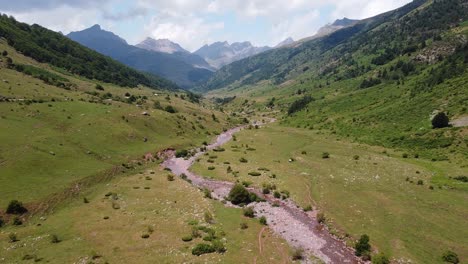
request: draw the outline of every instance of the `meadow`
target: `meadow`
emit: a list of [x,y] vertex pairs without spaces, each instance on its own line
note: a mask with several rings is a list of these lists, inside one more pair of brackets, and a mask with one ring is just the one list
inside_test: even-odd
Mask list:
[[[199,145],[227,127],[232,126],[222,113],[212,110],[202,102],[198,103],[192,102],[182,93],[153,90],[145,87],[127,88],[85,79],[34,61],[16,52],[2,42],[0,46],[0,50],[6,50],[14,63],[29,65],[68,80],[72,85],[68,89],[47,84],[43,80],[7,68],[5,64],[1,64],[0,71],[2,78],[0,85],[0,94],[5,100],[0,103],[0,140],[2,144],[0,150],[0,207],[4,209],[10,200],[17,199],[25,203],[36,202],[77,183],[82,179],[92,177],[106,171],[117,168],[125,169],[120,165],[133,163],[147,153],[151,153],[155,156],[156,152],[169,148],[187,148]],[[171,105],[177,112],[172,114],[164,110]]]
[[[0,263],[16,263],[26,260],[31,262],[38,261],[50,263],[225,263],[252,263],[255,258],[256,263],[283,263],[290,262],[290,250],[287,244],[258,222],[258,220],[245,217],[240,209],[228,208],[219,202],[204,197],[204,193],[179,178],[169,181],[168,172],[157,166],[148,168],[127,176],[114,179],[106,184],[98,184],[83,193],[81,198],[57,209],[53,214],[34,217],[21,226],[8,226],[0,229],[0,247],[2,251]],[[193,256],[192,250],[198,243],[210,243],[199,237],[185,243],[182,238],[192,235],[192,229],[200,226],[211,228],[224,244],[226,252],[222,254],[216,253]],[[13,243],[8,240],[11,233],[16,234],[18,241]],[[205,213],[212,215],[212,219],[208,224]],[[54,236],[58,237],[59,243],[51,243]],[[241,222],[248,228],[241,229]]]
[[466,167],[444,161],[432,161],[412,156],[403,159],[403,152],[376,146],[354,143],[322,131],[287,127],[273,124],[259,129],[245,129],[236,135],[236,140],[224,146],[225,152],[210,152],[194,165],[193,171],[209,178],[238,182],[259,187],[275,185],[280,196],[288,195],[302,207],[315,207],[325,214],[327,224],[332,232],[348,241],[351,246],[361,234],[369,234],[374,251],[383,252],[395,259],[404,260],[411,260],[417,263],[438,263],[443,252],[450,249],[458,253],[461,259],[466,258],[468,230],[466,220],[468,212],[466,208],[467,184],[450,178],[466,174]]

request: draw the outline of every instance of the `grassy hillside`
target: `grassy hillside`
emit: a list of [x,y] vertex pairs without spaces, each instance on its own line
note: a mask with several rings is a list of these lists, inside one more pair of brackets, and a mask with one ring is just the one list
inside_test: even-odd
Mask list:
[[[432,130],[431,119],[437,112],[446,112],[451,120],[457,120],[467,115],[467,95],[468,31],[466,18],[467,3],[451,0],[424,3],[417,1],[397,10],[362,21],[356,26],[338,31],[327,37],[302,44],[298,47],[282,49],[274,52],[291,54],[277,64],[263,63],[258,60],[274,60],[282,58],[279,54],[263,55],[237,62],[260,67],[247,75],[229,75],[235,73],[224,67],[217,76],[221,78],[224,73],[241,81],[230,84],[224,77],[221,85],[228,85],[211,93],[213,98],[237,96],[237,101],[242,103],[244,98],[250,101],[247,105],[263,111],[267,108],[283,112],[286,116],[282,123],[286,125],[322,129],[362,142],[403,149],[412,154],[436,160],[443,160],[452,155],[466,158],[465,128],[455,128]],[[313,100],[297,111],[288,115],[288,110],[293,102],[301,100],[304,96],[311,96]],[[280,72],[285,66],[290,69],[283,75],[257,75],[268,68]],[[240,69],[248,69],[247,65],[236,65]],[[335,45],[327,44],[341,38]],[[267,104],[274,99],[272,106]]]
[[[226,208],[222,204],[203,197],[203,193],[179,178],[168,182],[166,172],[157,167],[153,169],[142,169],[137,173],[113,180],[109,184],[95,186],[81,197],[65,207],[57,209],[55,213],[41,218],[37,217],[20,227],[8,226],[0,229],[0,246],[2,250],[1,258],[5,263],[31,262],[38,261],[50,263],[215,263],[284,263],[289,261],[289,249],[283,240],[275,236],[255,220],[243,216],[240,209]],[[192,255],[192,250],[198,243],[209,243],[200,238],[194,238],[187,243],[181,239],[191,235],[193,230],[205,226],[215,231],[215,235],[224,245],[227,251],[223,254],[215,253],[203,255],[199,257]],[[207,223],[204,216],[207,211],[215,218],[213,223]],[[9,242],[10,233],[16,234],[18,241],[13,243]],[[51,243],[54,234],[61,242]],[[240,223],[246,223],[247,229],[240,229]],[[199,231],[202,236],[207,236],[203,231]],[[88,203],[83,203],[83,197],[87,199]],[[108,196],[109,191],[116,195]],[[149,238],[142,238],[146,233]]]
[[[14,49],[1,42],[0,51],[6,51],[8,55],[3,57],[0,69],[0,109],[1,117],[0,128],[1,153],[0,205],[3,209],[10,200],[17,199],[27,203],[44,199],[53,193],[58,192],[87,177],[105,177],[139,164],[144,154],[157,152],[166,148],[185,148],[209,140],[224,128],[231,126],[226,120],[223,114],[203,107],[202,103],[193,103],[187,94],[165,92],[142,87],[138,88],[124,88],[101,82],[90,81],[49,65],[39,63],[23,55],[16,53]],[[27,70],[20,71],[6,67],[10,58],[15,65],[25,65]],[[167,105],[175,108],[176,113],[166,112]],[[212,117],[212,113],[217,117],[216,122]]]
[[178,87],[171,82],[155,76],[146,75],[125,66],[109,58],[76,43],[59,33],[47,29],[35,24],[31,26],[17,21],[13,18],[4,14],[0,16],[0,38],[6,39],[9,45],[26,56],[33,58],[37,61],[65,69],[69,72],[83,76],[88,78],[122,86],[136,87],[140,84],[153,88],[166,89],[174,90]]

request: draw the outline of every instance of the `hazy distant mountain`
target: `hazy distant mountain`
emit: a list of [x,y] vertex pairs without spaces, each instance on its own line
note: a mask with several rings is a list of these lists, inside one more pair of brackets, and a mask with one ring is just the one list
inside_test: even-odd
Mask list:
[[184,88],[189,88],[198,83],[207,79],[213,74],[210,70],[204,69],[202,65],[209,67],[201,58],[199,60],[200,66],[194,66],[195,62],[193,64],[186,61],[192,58],[186,55],[182,52],[176,52],[173,54],[151,51],[130,45],[123,39],[111,32],[103,30],[98,24],[92,27],[78,32],[73,32],[67,35],[71,39],[98,52],[111,57],[129,66],[139,70],[144,71],[158,75],[173,81],[180,86]]
[[286,39],[281,42],[275,46],[275,48],[279,48],[285,46],[286,46],[295,42],[291,37],[290,37]]
[[357,20],[349,19],[345,17],[346,18],[336,20],[334,23],[330,24],[328,24],[320,28],[315,36],[315,37],[319,37],[327,35],[332,33],[340,29],[351,26],[357,23],[360,20]]
[[216,70],[201,57],[195,54],[193,54],[183,48],[178,44],[171,41],[167,39],[160,39],[156,40],[152,38],[147,38],[143,41],[135,46],[147,50],[171,54],[176,58],[181,60],[198,68],[203,68],[213,71]]
[[255,47],[249,42],[237,42],[230,44],[227,42],[216,42],[210,45],[205,45],[198,50],[193,53],[200,56],[206,60],[210,65],[218,69],[225,65],[226,65],[238,60],[255,55],[257,54],[272,49],[269,47]]
[[149,38],[149,37],[140,43],[135,46],[141,48],[148,50],[172,54],[176,52],[190,53],[188,51],[184,49],[178,44],[171,41],[167,39],[157,39]]

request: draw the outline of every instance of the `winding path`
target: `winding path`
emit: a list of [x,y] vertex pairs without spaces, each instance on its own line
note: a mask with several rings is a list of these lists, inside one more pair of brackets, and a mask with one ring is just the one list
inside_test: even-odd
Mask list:
[[[257,217],[265,216],[268,220],[268,226],[277,234],[285,239],[292,247],[301,248],[308,254],[316,257],[327,263],[350,263],[355,264],[363,262],[354,255],[352,250],[341,241],[336,239],[321,225],[317,223],[316,216],[316,212],[305,212],[292,201],[288,199],[285,201],[274,198],[272,195],[263,195],[260,189],[249,188],[249,191],[253,192],[266,200],[266,202],[254,203],[248,206],[253,206]],[[170,157],[162,163],[162,167],[169,168],[175,174],[179,176],[185,174],[191,181],[193,185],[199,188],[206,188],[212,191],[212,196],[214,199],[223,200],[228,194],[234,183],[230,182],[206,179],[201,176],[197,175],[189,170],[198,157],[204,153],[199,148],[197,154],[186,160],[183,158]],[[213,144],[207,146],[208,151],[209,150],[219,147],[231,140],[233,135],[246,127],[240,126],[226,131],[218,136]],[[228,201],[225,206],[233,206]],[[279,206],[273,206],[274,203],[279,204]],[[307,259],[303,263],[310,263]]]

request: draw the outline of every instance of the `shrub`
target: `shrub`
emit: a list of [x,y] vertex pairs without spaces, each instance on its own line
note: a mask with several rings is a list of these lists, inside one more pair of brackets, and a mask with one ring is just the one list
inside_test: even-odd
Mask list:
[[54,234],[52,235],[51,236],[51,243],[58,243],[62,241],[58,238],[58,236]]
[[303,208],[303,209],[305,212],[312,211],[312,207],[313,206],[309,205]]
[[204,197],[209,199],[213,198],[212,197],[211,191],[207,188],[205,188],[203,189]]
[[262,189],[262,193],[265,194],[269,194],[270,193],[270,189],[265,187]]
[[4,226],[5,225],[5,221],[1,218],[0,219],[0,228]]
[[214,222],[214,218],[212,214],[208,211],[207,210],[204,214],[204,219],[206,223],[213,224]]
[[243,208],[243,215],[247,217],[252,218],[255,216],[255,213],[252,207],[247,207]]
[[355,252],[356,256],[368,256],[370,252],[371,248],[369,241],[370,240],[368,235],[364,234],[364,236],[363,234],[355,245]]
[[257,176],[261,176],[261,173],[257,172],[249,172],[248,175],[256,177]]
[[278,199],[282,197],[281,196],[280,192],[276,191],[275,191],[273,195],[274,197]]
[[327,152],[323,152],[322,154],[322,158],[324,159],[328,159],[330,156],[331,155]]
[[104,87],[102,85],[98,84],[96,84],[95,89],[97,90],[104,91]]
[[214,166],[210,166],[206,169],[211,170],[215,170],[215,167]]
[[449,126],[449,120],[448,116],[444,113],[442,112],[440,112],[434,116],[431,122],[434,129],[437,128],[444,128]]
[[18,226],[23,224],[22,220],[18,217],[15,217],[13,220],[13,225],[14,225]]
[[423,185],[424,184],[423,180],[418,180],[417,185]]
[[233,204],[237,205],[242,203],[244,204],[248,204],[257,200],[256,194],[252,194],[247,191],[247,190],[243,185],[239,184],[235,184],[231,190],[228,196],[228,200],[232,202]]
[[408,154],[407,153],[403,153],[402,156],[404,158],[408,158]]
[[192,254],[198,256],[203,255],[201,254],[206,254],[215,252],[216,250],[212,245],[204,243],[199,243],[201,244],[197,244],[192,250]]
[[8,235],[9,241],[9,242],[13,243],[18,241],[17,236],[15,233],[11,233]]
[[182,237],[182,241],[187,242],[189,242],[193,240],[193,237],[190,235]]
[[18,214],[18,215],[26,213],[28,211],[23,205],[20,201],[16,200],[12,200],[8,205],[7,210],[6,208],[6,213],[9,214]]
[[174,181],[175,179],[174,175],[170,174],[167,175],[167,180],[170,181]]
[[218,147],[212,150],[215,152],[223,152],[226,150],[224,148]]
[[188,150],[184,149],[180,150],[177,150],[175,155],[178,159],[179,158],[187,157],[189,153]]
[[151,236],[147,233],[145,233],[140,236],[144,239],[150,238],[149,237]]
[[246,163],[249,161],[243,157],[238,160],[242,163]]
[[302,260],[303,258],[304,250],[300,248],[296,249],[295,249],[292,254],[292,260],[294,261],[298,260]]
[[260,224],[265,225],[267,225],[267,220],[265,216],[261,216],[259,220]]
[[468,177],[466,176],[458,176],[453,178],[458,181],[465,182],[465,183],[468,182]]
[[445,262],[456,264],[460,263],[459,262],[459,259],[457,254],[454,252],[449,250],[445,252],[444,252],[442,256],[442,260]]
[[355,160],[359,160],[360,156],[358,155],[354,155],[353,158]]
[[372,264],[390,264],[390,260],[389,259],[385,254],[381,253],[378,254],[372,257]]
[[85,203],[89,203],[89,201],[85,196],[83,199],[84,204]]
[[298,112],[305,108],[309,103],[313,101],[313,98],[309,96],[304,96],[304,97],[293,102],[290,106],[288,110],[288,115]]
[[222,253],[226,252],[226,249],[223,243],[219,240],[213,240],[212,243],[212,245],[214,249],[217,253]]
[[240,223],[240,229],[242,229],[243,230],[248,228],[248,224],[244,222]]
[[322,213],[318,213],[317,216],[317,222],[321,224],[325,223],[326,219],[325,215]]
[[173,106],[169,105],[167,105],[164,109],[166,112],[171,113],[175,113],[177,112],[175,108]]

